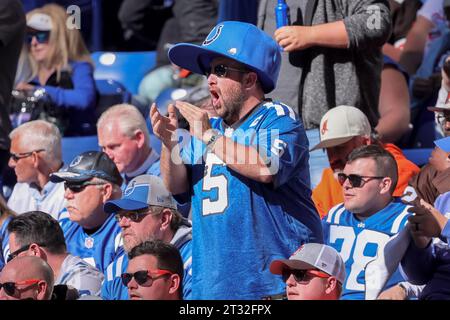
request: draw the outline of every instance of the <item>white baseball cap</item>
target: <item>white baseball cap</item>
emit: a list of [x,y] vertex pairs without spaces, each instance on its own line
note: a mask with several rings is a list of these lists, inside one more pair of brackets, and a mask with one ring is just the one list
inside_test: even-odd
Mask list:
[[370,136],[371,132],[371,127],[367,117],[366,117],[362,111],[357,108],[350,106],[338,106],[331,109],[322,117],[320,125],[320,143],[313,147],[310,151],[318,149],[333,147],[345,143],[354,137],[359,136]]
[[27,22],[27,26],[36,30],[41,31],[51,31],[53,26],[51,17],[49,15],[41,13],[35,13],[29,18]]
[[346,275],[345,266],[342,258],[338,252],[333,248],[327,245],[316,243],[309,243],[303,245],[288,259],[275,260],[271,263],[270,268],[271,273],[281,275],[283,274],[283,270],[287,269],[296,270],[303,270],[318,269],[334,277],[342,284],[345,282]]

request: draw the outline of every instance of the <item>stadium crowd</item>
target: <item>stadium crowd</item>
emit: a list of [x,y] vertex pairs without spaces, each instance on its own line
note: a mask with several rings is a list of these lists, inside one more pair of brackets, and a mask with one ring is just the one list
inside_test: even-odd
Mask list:
[[[115,300],[385,300],[450,300],[450,221],[450,0],[261,0],[237,8],[240,14],[223,13],[228,0],[122,1],[117,17],[125,44],[157,52],[157,65],[142,78],[136,94],[130,99],[106,104],[97,87],[93,58],[83,37],[87,31],[71,27],[67,4],[40,0],[25,6],[18,0],[0,1],[0,138],[0,300],[65,300],[88,299]],[[96,135],[99,146],[76,155],[64,164],[63,139]],[[181,88],[189,93],[163,104],[163,91]],[[275,7],[287,4],[290,22],[281,26]],[[421,162],[404,151],[415,148],[423,153],[432,148],[428,161]],[[157,21],[160,34],[148,33]],[[158,16],[150,27],[148,20]]]

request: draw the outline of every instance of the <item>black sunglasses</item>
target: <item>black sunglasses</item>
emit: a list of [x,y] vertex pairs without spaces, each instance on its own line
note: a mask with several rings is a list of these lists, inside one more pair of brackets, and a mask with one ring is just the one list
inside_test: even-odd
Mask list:
[[246,73],[249,72],[248,70],[240,69],[235,68],[227,66],[223,64],[218,64],[212,68],[206,69],[205,72],[206,77],[210,77],[209,76],[211,73],[219,77],[226,77],[228,71],[233,71],[242,73]]
[[[21,247],[17,250],[9,254],[7,258],[7,262],[9,262],[15,258],[21,253],[28,250],[29,248],[33,243],[31,243],[26,245],[25,245]],[[41,247],[45,247],[47,245],[43,244],[40,244],[36,243],[37,245]]]
[[296,282],[301,282],[305,281],[306,276],[308,275],[312,277],[327,278],[331,277],[330,276],[324,272],[321,271],[316,269],[303,270],[285,269],[284,269],[282,273],[282,278],[285,283],[292,274]]
[[306,274],[306,270],[296,270],[284,269],[282,273],[282,278],[285,283],[292,274],[296,282],[302,282],[304,279],[307,273]]
[[18,282],[10,282],[0,283],[0,288],[3,288],[6,294],[10,296],[13,296],[17,288],[16,285],[32,285],[37,284],[37,283],[42,280],[36,279],[29,279],[31,280],[26,280]]
[[26,42],[29,44],[31,44],[33,37],[36,37],[37,42],[42,44],[43,43],[48,43],[50,36],[50,31],[30,31],[26,33]]
[[[343,173],[338,173],[338,180],[341,185],[343,185],[347,179],[349,180],[350,184],[353,188],[359,188],[363,187],[363,185],[371,180],[376,179],[382,179],[386,177],[376,176],[364,176],[353,174],[347,175]],[[366,180],[363,179],[368,179]]]
[[[133,278],[134,277],[137,283],[141,286],[146,285],[144,286],[150,287],[153,283],[153,281],[163,276],[173,274],[173,273],[167,270],[155,269],[157,270],[144,270],[138,271],[134,273],[122,273],[121,278],[122,282],[126,287]],[[156,277],[152,277],[151,274],[153,274],[157,275]]]
[[87,186],[94,185],[103,185],[107,183],[101,182],[94,182],[76,183],[72,183],[64,182],[64,188],[65,190],[69,189],[70,191],[74,193],[78,193],[84,190]]
[[39,150],[34,150],[29,152],[19,153],[11,153],[10,151],[10,158],[11,158],[16,162],[21,159],[29,157],[35,152],[37,153],[45,151],[45,149],[37,149]]

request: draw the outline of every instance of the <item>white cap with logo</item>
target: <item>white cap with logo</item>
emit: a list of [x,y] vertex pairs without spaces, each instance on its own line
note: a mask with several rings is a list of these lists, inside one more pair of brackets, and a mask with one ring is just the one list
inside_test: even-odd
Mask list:
[[53,25],[52,24],[52,20],[50,16],[46,14],[40,13],[35,13],[29,18],[27,22],[27,26],[36,30],[41,31],[48,31],[52,30]]
[[277,274],[281,275],[285,269],[302,270],[318,269],[334,277],[342,284],[345,282],[346,274],[345,265],[341,256],[335,249],[327,245],[316,243],[310,243],[302,245],[289,259],[274,260],[270,266],[270,270],[273,274]]
[[313,147],[310,151],[318,149],[333,147],[350,141],[353,137],[360,136],[370,136],[371,132],[371,127],[368,119],[361,110],[351,106],[338,106],[331,109],[322,117],[320,125],[320,143]]

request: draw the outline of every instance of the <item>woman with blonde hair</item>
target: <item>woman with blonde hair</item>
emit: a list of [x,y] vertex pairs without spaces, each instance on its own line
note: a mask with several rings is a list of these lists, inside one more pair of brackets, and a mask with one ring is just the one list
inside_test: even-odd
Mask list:
[[24,82],[17,83],[16,90],[30,90],[43,89],[50,99],[54,115],[59,121],[59,127],[65,136],[87,135],[95,134],[94,112],[96,103],[96,92],[93,74],[93,64],[80,32],[75,28],[69,28],[68,16],[62,6],[54,4],[49,4],[31,11],[27,15],[26,54],[30,68],[30,74]]

